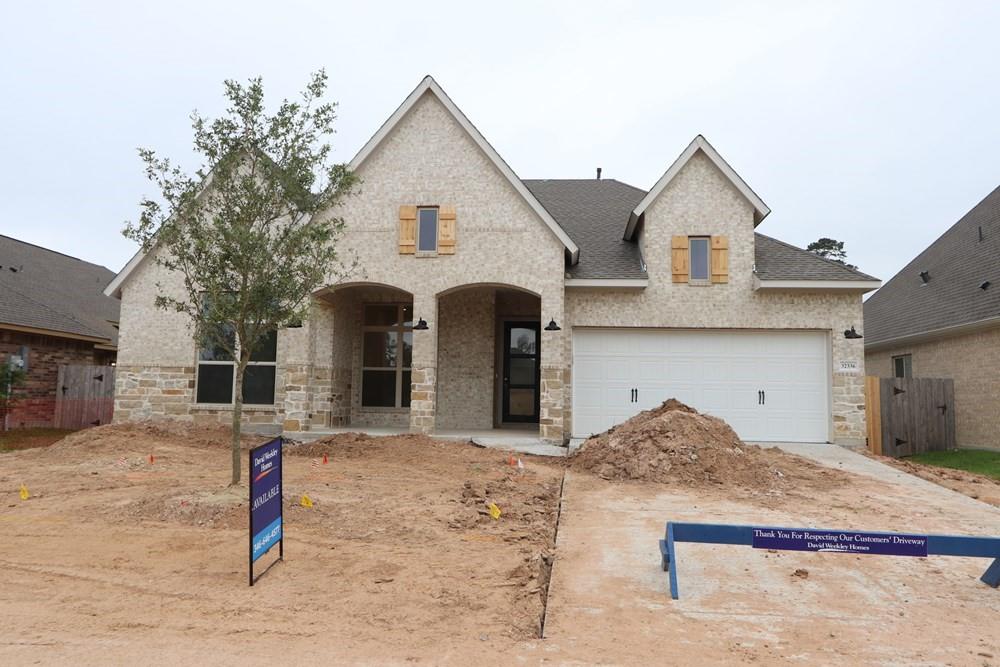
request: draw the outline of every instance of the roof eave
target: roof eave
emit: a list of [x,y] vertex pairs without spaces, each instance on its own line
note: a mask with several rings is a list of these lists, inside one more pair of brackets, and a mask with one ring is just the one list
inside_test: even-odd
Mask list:
[[597,279],[567,278],[564,283],[566,288],[586,288],[609,289],[644,289],[648,287],[649,281],[647,278],[637,279],[617,279],[603,278]]
[[959,335],[963,335],[1000,326],[1000,315],[971,322],[920,332],[870,342],[866,340],[865,351],[876,351],[886,348],[921,343]]
[[806,279],[784,280],[772,280],[764,279],[754,276],[753,287],[754,291],[813,291],[836,292],[855,292],[861,294],[878,289],[881,285],[881,281],[875,280],[824,280]]

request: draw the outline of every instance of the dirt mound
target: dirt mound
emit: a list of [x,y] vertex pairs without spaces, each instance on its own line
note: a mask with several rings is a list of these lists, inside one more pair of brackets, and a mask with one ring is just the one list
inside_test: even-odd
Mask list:
[[347,458],[357,458],[371,454],[373,449],[377,447],[428,447],[439,442],[425,435],[419,434],[404,434],[389,436],[374,436],[358,432],[348,432],[323,437],[307,443],[289,443],[284,446],[283,453],[293,456],[301,456],[316,457],[326,455]]
[[656,408],[645,411],[601,434],[588,439],[570,459],[570,466],[576,470],[588,471],[608,480],[633,480],[696,486],[740,487],[754,492],[779,493],[794,482],[805,480],[816,482],[828,479],[832,484],[842,473],[822,468],[806,460],[774,448],[767,449],[743,443],[732,428],[722,419],[703,414],[673,398]]
[[[231,438],[231,428],[219,425],[198,425],[178,420],[147,420],[112,424],[94,427],[75,432],[51,446],[50,450],[59,451],[70,449],[86,449],[97,452],[110,450],[126,452],[135,449],[135,444],[141,442],[146,450],[149,443],[163,443],[172,446],[214,447],[229,448]],[[266,442],[267,436],[251,433],[241,433],[241,442],[244,449]]]

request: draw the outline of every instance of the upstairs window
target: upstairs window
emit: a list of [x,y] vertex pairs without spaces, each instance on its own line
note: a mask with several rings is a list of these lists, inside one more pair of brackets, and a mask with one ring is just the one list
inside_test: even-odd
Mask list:
[[708,283],[710,280],[710,237],[689,237],[689,248],[690,258],[689,260],[690,272],[689,282],[696,283]]
[[423,253],[436,254],[438,250],[438,208],[429,208],[418,208],[417,213],[418,217],[417,222],[417,253]]
[[892,357],[894,378],[908,378],[912,377],[912,360],[910,354],[906,354]]

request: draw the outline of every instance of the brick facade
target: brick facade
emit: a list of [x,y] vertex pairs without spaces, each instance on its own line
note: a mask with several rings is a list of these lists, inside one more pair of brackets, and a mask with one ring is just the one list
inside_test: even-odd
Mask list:
[[28,349],[28,371],[25,383],[15,394],[17,399],[10,411],[8,422],[11,428],[32,427],[53,427],[59,365],[108,365],[114,362],[115,353],[111,351],[97,350],[91,342],[6,330],[0,330],[0,363],[6,363],[10,355],[20,355],[23,347]]
[[893,377],[892,356],[911,354],[911,368],[913,377],[936,378],[950,378],[954,380],[955,402],[956,442],[959,447],[1000,449],[1000,326],[991,329],[914,344],[888,346],[866,353],[866,367],[870,376]]
[[[428,91],[358,168],[361,186],[335,213],[346,221],[346,231],[338,246],[342,257],[356,259],[357,269],[347,276],[331,269],[328,288],[316,295],[315,309],[301,328],[279,331],[276,405],[249,418],[294,430],[350,425],[408,426],[415,431],[456,428],[477,429],[497,425],[501,392],[499,331],[504,319],[557,320],[562,330],[541,332],[540,436],[558,442],[568,438],[572,407],[572,331],[574,327],[617,327],[803,329],[830,332],[832,369],[842,360],[865,363],[861,343],[843,339],[842,330],[863,324],[860,294],[754,291],[753,208],[707,158],[696,154],[647,210],[639,241],[649,271],[649,286],[643,290],[565,289],[565,248],[439,100]],[[192,385],[179,395],[162,394],[173,381],[191,384],[196,354],[189,326],[178,314],[158,310],[152,305],[157,283],[179,294],[179,281],[146,259],[123,288],[120,361],[135,380],[119,383],[120,418],[175,414],[225,420],[225,408],[194,406]],[[373,302],[412,302],[414,319],[424,318],[429,330],[413,332],[410,409],[365,409],[361,405],[363,304]],[[669,245],[672,234],[726,234],[730,240],[730,283],[701,287],[671,283]],[[404,205],[454,205],[457,215],[456,254],[431,257],[399,254],[399,206]],[[831,375],[831,438],[843,443],[864,439],[863,376]],[[154,385],[140,386],[141,379],[154,380]]]

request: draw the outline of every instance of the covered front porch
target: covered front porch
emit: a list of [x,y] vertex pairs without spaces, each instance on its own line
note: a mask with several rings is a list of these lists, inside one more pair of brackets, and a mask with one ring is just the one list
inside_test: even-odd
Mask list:
[[[561,410],[562,394],[546,376],[553,373],[561,375],[561,369],[542,369],[542,349],[545,344],[562,345],[557,331],[545,331],[540,295],[513,286],[492,284],[463,285],[428,297],[389,285],[358,283],[331,288],[318,295],[317,335],[313,338],[318,371],[329,362],[329,402],[311,420],[310,433],[323,434],[344,430],[377,433],[420,432],[444,437],[529,444],[542,438],[554,441],[552,428],[545,429],[550,414]],[[300,432],[286,427],[289,434]]]

